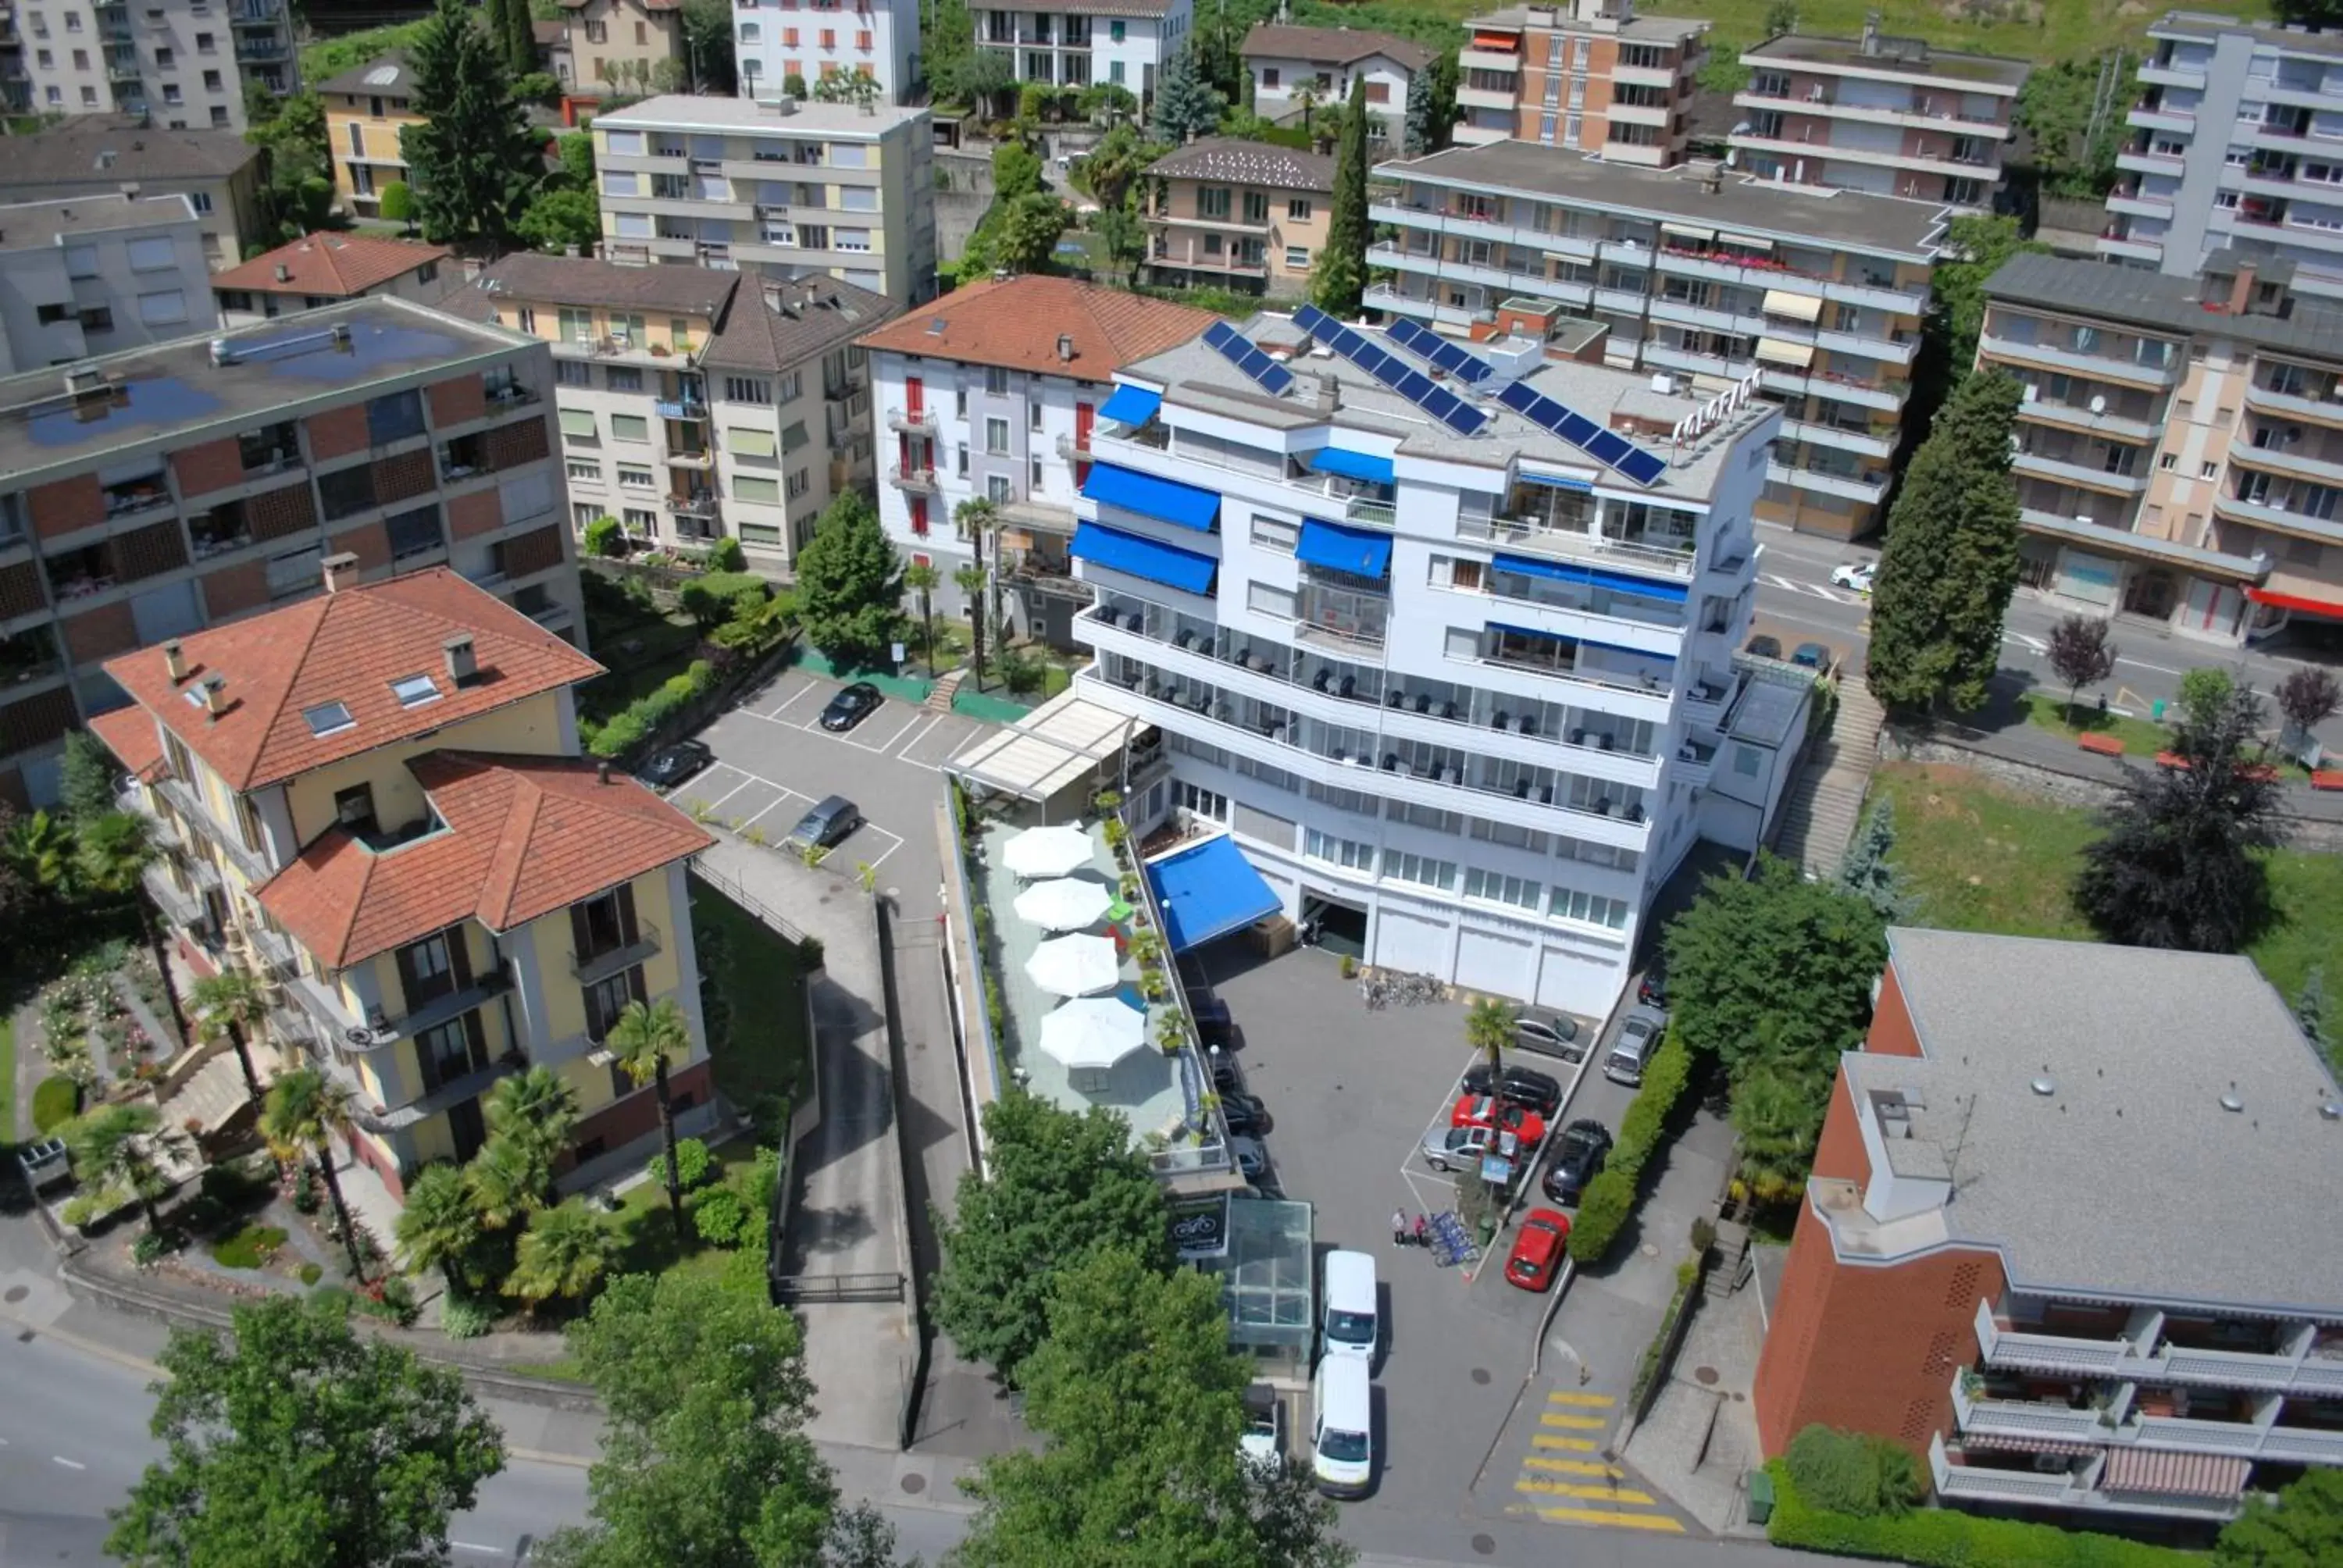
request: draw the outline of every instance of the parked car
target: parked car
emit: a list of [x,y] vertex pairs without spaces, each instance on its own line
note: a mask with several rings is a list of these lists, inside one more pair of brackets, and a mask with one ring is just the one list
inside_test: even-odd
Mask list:
[[1612,1133],[1598,1121],[1583,1118],[1567,1125],[1557,1141],[1555,1151],[1544,1175],[1542,1185],[1545,1195],[1558,1205],[1575,1206],[1589,1181],[1602,1170],[1613,1144]]
[[1510,1160],[1519,1156],[1520,1142],[1513,1133],[1485,1125],[1434,1129],[1424,1137],[1422,1148],[1427,1164],[1435,1171],[1477,1168],[1487,1154],[1494,1153]]
[[1248,1093],[1225,1091],[1221,1093],[1221,1103],[1223,1118],[1231,1133],[1257,1136],[1270,1131],[1271,1120],[1264,1102],[1258,1097]]
[[1518,1136],[1524,1147],[1534,1147],[1544,1138],[1545,1121],[1535,1110],[1491,1096],[1461,1096],[1452,1111],[1452,1127],[1494,1125]]
[[1493,1075],[1486,1061],[1479,1061],[1466,1070],[1461,1085],[1462,1092],[1473,1095],[1494,1094],[1515,1104],[1525,1105],[1550,1118],[1560,1108],[1563,1091],[1558,1080],[1544,1072],[1517,1066],[1505,1066],[1500,1073]]
[[1761,634],[1750,638],[1745,647],[1745,651],[1753,656],[1777,659],[1782,657],[1782,646],[1778,638],[1769,635]]
[[1570,1228],[1569,1218],[1554,1210],[1540,1208],[1531,1210],[1524,1218],[1505,1267],[1505,1278],[1513,1285],[1533,1292],[1544,1292],[1553,1284],[1562,1261]]
[[1639,980],[1637,990],[1637,1001],[1644,1005],[1657,1008],[1665,1006],[1667,980],[1665,957],[1663,951],[1654,957]]
[[1249,1181],[1260,1181],[1267,1176],[1269,1169],[1268,1155],[1264,1145],[1255,1137],[1232,1134],[1229,1141],[1231,1155],[1242,1175]]
[[1214,1093],[1224,1094],[1242,1090],[1242,1081],[1233,1057],[1222,1048],[1216,1045],[1208,1048],[1208,1058]]
[[1282,1473],[1285,1462],[1285,1444],[1282,1399],[1269,1386],[1256,1383],[1249,1386],[1245,1394],[1247,1426],[1240,1440],[1240,1462],[1258,1474],[1272,1477]]
[[883,703],[883,696],[874,685],[867,682],[858,682],[841,689],[823,709],[820,720],[822,729],[844,733],[853,729]]
[[1640,1086],[1644,1068],[1657,1047],[1664,1028],[1664,1013],[1642,1006],[1634,1008],[1623,1021],[1617,1037],[1602,1067],[1606,1078],[1631,1087]]
[[1572,1054],[1569,1049],[1577,1038],[1578,1027],[1575,1020],[1561,1014],[1524,1011],[1517,1015],[1515,1022],[1515,1041],[1520,1048],[1548,1055],[1564,1056]]
[[1832,655],[1827,646],[1812,641],[1800,643],[1790,654],[1791,662],[1802,668],[1819,670],[1829,664]]
[[1875,562],[1842,563],[1832,570],[1830,580],[1833,585],[1845,588],[1859,593],[1870,593],[1877,568]]
[[832,795],[823,799],[803,815],[784,840],[788,845],[825,849],[844,839],[862,825],[864,820],[856,804],[843,796]]
[[711,749],[699,740],[684,740],[662,749],[652,757],[639,774],[644,782],[655,789],[666,789],[680,783],[709,766],[714,759]]

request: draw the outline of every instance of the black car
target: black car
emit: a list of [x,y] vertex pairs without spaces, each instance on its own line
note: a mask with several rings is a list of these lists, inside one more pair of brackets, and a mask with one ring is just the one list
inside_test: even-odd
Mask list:
[[1666,1004],[1667,987],[1666,966],[1664,959],[1654,959],[1641,977],[1637,990],[1637,1000],[1644,1005],[1664,1009]]
[[1270,1131],[1271,1121],[1264,1103],[1259,1097],[1245,1093],[1222,1091],[1220,1098],[1223,1118],[1232,1135],[1259,1137]]
[[1745,645],[1745,651],[1753,656],[1777,659],[1782,657],[1783,649],[1779,639],[1772,636],[1761,634],[1751,638]]
[[1242,1090],[1242,1081],[1233,1058],[1217,1044],[1207,1048],[1213,1091],[1223,1095]]
[[1597,1121],[1587,1119],[1571,1122],[1562,1134],[1543,1178],[1543,1189],[1547,1197],[1558,1204],[1575,1205],[1588,1182],[1601,1171],[1614,1142],[1611,1133]]
[[1464,1075],[1461,1088],[1467,1096],[1485,1096],[1493,1092],[1501,1100],[1534,1110],[1542,1117],[1550,1117],[1559,1109],[1564,1092],[1557,1079],[1537,1070],[1516,1066],[1506,1066],[1501,1074],[1493,1075],[1486,1061],[1475,1063]]
[[854,728],[882,704],[884,697],[876,687],[867,682],[859,682],[842,689],[823,709],[819,722],[824,729],[834,732],[845,732]]
[[714,760],[712,751],[707,745],[696,740],[684,740],[663,749],[653,756],[639,774],[645,783],[656,789],[666,789],[680,783],[711,764]]
[[804,814],[784,841],[810,849],[826,849],[843,840],[862,826],[864,819],[854,803],[842,796],[832,795],[822,799]]

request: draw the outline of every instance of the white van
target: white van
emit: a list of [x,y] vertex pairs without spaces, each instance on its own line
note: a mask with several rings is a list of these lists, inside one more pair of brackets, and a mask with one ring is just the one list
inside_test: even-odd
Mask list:
[[1312,1385],[1312,1465],[1316,1489],[1329,1496],[1349,1498],[1363,1497],[1372,1488],[1373,1450],[1369,1367],[1363,1357],[1330,1353],[1321,1358]]
[[1337,1250],[1326,1255],[1323,1265],[1322,1332],[1325,1355],[1348,1356],[1371,1363],[1377,1350],[1379,1336],[1377,1279],[1374,1260],[1369,1253]]

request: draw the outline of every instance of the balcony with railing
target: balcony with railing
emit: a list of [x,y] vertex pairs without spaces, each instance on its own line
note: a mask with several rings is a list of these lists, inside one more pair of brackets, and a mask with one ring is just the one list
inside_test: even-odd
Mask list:
[[590,986],[643,962],[662,950],[663,937],[658,927],[648,921],[637,920],[631,941],[622,930],[612,930],[593,933],[602,940],[592,940],[584,952],[571,950],[568,959],[569,973],[582,985]]
[[887,470],[889,482],[908,493],[923,494],[936,494],[940,487],[935,469],[929,466],[895,464]]
[[1696,548],[1692,539],[1660,539],[1634,531],[1623,522],[1605,528],[1598,526],[1596,510],[1590,505],[1573,506],[1568,499],[1541,502],[1539,497],[1570,498],[1572,493],[1547,487],[1517,486],[1508,499],[1508,516],[1500,517],[1466,511],[1458,516],[1458,538],[1498,545],[1504,548],[1578,560],[1678,579],[1687,579],[1695,574]]
[[246,547],[254,541],[246,501],[233,500],[216,504],[207,510],[191,515],[188,519],[191,555],[199,561]]
[[901,433],[933,437],[939,429],[939,416],[934,407],[915,408],[891,407],[887,411],[886,421],[889,429]]
[[242,63],[265,63],[283,61],[289,55],[289,48],[280,35],[251,29],[236,35],[235,57]]

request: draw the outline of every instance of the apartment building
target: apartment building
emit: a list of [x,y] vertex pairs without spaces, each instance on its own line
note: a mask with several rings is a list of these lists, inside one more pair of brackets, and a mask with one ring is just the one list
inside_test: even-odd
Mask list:
[[602,515],[616,518],[637,544],[698,548],[722,537],[738,538],[754,566],[786,573],[833,495],[872,481],[869,377],[853,339],[899,309],[885,297],[825,277],[791,282],[691,267],[643,267],[526,253],[509,254],[437,303],[439,309],[547,341],[551,352],[572,524],[579,530]]
[[[2137,134],[2117,157],[2120,179],[2107,199],[2107,220],[2097,246],[2102,257],[2177,276],[2193,276],[2207,257],[2221,251],[2293,265],[2293,286],[2303,294],[2343,297],[2343,36],[2176,11],[2148,27],[2151,54],[2137,68],[2142,95],[2127,118]],[[2199,126],[2218,127],[2218,135],[2199,135]]]
[[2013,133],[2016,101],[2031,67],[2026,61],[1936,51],[1924,40],[1880,35],[1875,14],[1857,40],[1785,35],[1742,53],[1751,80],[1733,99],[1740,116],[1727,142],[1740,165],[1759,178],[1898,196],[1972,210],[1990,208],[2001,180],[2004,151]]
[[[970,605],[952,575],[980,559],[993,569],[997,612],[1012,635],[1071,648],[1071,617],[1091,601],[1090,588],[1075,578],[1068,550],[1076,525],[1075,502],[1088,472],[1091,434],[1116,390],[1112,377],[1125,366],[1199,335],[1215,317],[1193,307],[1061,277],[1029,275],[970,285],[861,337],[887,449],[878,502],[881,524],[905,559],[936,567],[944,579],[930,599],[936,614],[965,618]],[[956,521],[961,506],[980,498],[993,504],[996,529],[984,538],[964,533]]]
[[164,130],[113,116],[74,116],[45,131],[7,138],[8,157],[0,160],[0,202],[15,203],[136,194],[144,196],[186,195],[196,213],[206,263],[216,271],[241,260],[244,240],[265,233],[269,220],[263,203],[265,154],[235,131]]
[[1398,191],[1370,207],[1373,222],[1395,226],[1398,236],[1370,247],[1370,266],[1393,268],[1395,281],[1368,290],[1368,307],[1467,337],[1524,330],[1551,340],[1595,338],[1605,364],[1683,376],[1704,391],[1739,383],[1762,367],[1760,393],[1785,413],[1757,514],[1764,520],[1834,537],[1855,538],[1877,528],[1947,211],[1931,204],[1740,178],[1709,165],[1666,172],[1624,167],[1515,142],[1455,149],[1376,168]]
[[1279,122],[1305,118],[1313,108],[1338,108],[1347,104],[1353,82],[1363,82],[1371,138],[1397,144],[1403,140],[1408,93],[1416,75],[1432,67],[1433,52],[1419,44],[1384,33],[1353,29],[1284,25],[1257,22],[1242,44],[1242,59],[1252,84],[1255,113]]
[[427,1162],[467,1160],[487,1138],[481,1098],[508,1073],[550,1068],[577,1097],[580,1119],[560,1169],[575,1182],[641,1158],[659,1139],[658,1093],[618,1070],[604,1041],[628,1002],[673,1000],[689,1023],[689,1044],[669,1061],[669,1090],[691,1123],[705,1127],[715,1111],[685,871],[710,838],[639,783],[580,756],[572,687],[602,672],[586,655],[444,566],[367,585],[345,553],[326,558],[321,597],[110,658],[106,668],[134,703],[98,720],[168,849],[149,881],[175,930],[209,963],[232,953],[271,983],[270,1036],[350,1091],[354,1116],[346,1146],[397,1196]]
[[129,196],[116,195],[0,206],[0,375],[80,359],[210,328],[216,324],[197,216],[186,196]]
[[2227,644],[2343,618],[2343,302],[2294,297],[2282,264],[2219,255],[2208,259],[2202,278],[2182,278],[2037,255],[2015,258],[1992,276],[1978,360],[2026,383],[2015,458],[2025,530],[2022,580],[2046,594],[2098,612],[2140,619],[2195,638]]
[[1122,86],[1138,96],[1143,114],[1151,106],[1156,85],[1166,65],[1191,35],[1193,19],[1192,0],[1107,0],[1078,9],[1068,8],[1061,0],[981,0],[969,8],[978,46],[999,54],[1020,82],[1077,87],[1104,83]]
[[2246,1493],[2274,1491],[2311,1466],[2343,1464],[2334,1411],[2343,1392],[2343,1227],[2326,1194],[2343,1124],[2343,1094],[2279,996],[2247,958],[1897,928],[1865,1050],[1843,1055],[1754,1388],[1761,1444],[1774,1454],[1811,1422],[1870,1432],[1904,1443],[1928,1467],[1939,1502],[1997,1512],[2043,1510],[2093,1529],[2220,1523],[2237,1514]]
[[220,129],[240,134],[247,128],[244,93],[246,81],[278,95],[299,89],[289,11],[278,0],[67,0],[15,5],[0,13],[0,102],[13,112],[72,115],[125,115],[145,117],[166,130]]
[[337,204],[355,216],[379,216],[381,191],[388,185],[407,183],[408,169],[400,143],[405,128],[425,123],[412,106],[415,75],[403,53],[396,50],[319,84],[317,89],[324,106]]
[[223,324],[232,327],[250,325],[361,297],[389,296],[431,302],[449,286],[441,268],[453,256],[449,248],[417,241],[329,231],[306,236],[216,275],[210,280]]
[[663,95],[597,118],[593,126],[608,259],[622,263],[744,266],[793,278],[825,276],[910,305],[933,297],[936,256],[931,116],[926,109]]
[[317,311],[297,322],[157,344],[90,361],[0,378],[0,798],[46,803],[56,796],[56,750],[69,728],[122,703],[124,694],[102,666],[115,655],[319,591],[322,558],[355,554],[362,578],[398,576],[448,563],[550,631],[583,639],[575,564],[550,425],[553,366],[544,347],[518,334],[462,323],[397,299],[368,299]]
[[1367,961],[1587,1016],[1604,1017],[1621,992],[1650,899],[1697,836],[1755,845],[1795,742],[1806,688],[1745,676],[1733,662],[1755,604],[1754,510],[1781,415],[1745,383],[1712,398],[1656,391],[1649,376],[1547,360],[1535,340],[1506,339],[1469,353],[1423,330],[1357,331],[1306,307],[1206,334],[1127,367],[1093,429],[1071,554],[1096,598],[1072,628],[1097,654],[1072,687],[1079,699],[1161,732],[1170,776],[1134,779],[1137,812],[1227,829],[1293,920]]
[[1146,266],[1151,280],[1173,286],[1207,284],[1290,298],[1303,295],[1330,218],[1336,157],[1238,138],[1209,136],[1164,155],[1147,169],[1149,188],[1141,216],[1149,235]]
[[569,58],[569,95],[589,101],[616,96],[637,96],[650,91],[673,91],[688,85],[690,73],[681,30],[681,0],[560,0],[564,50]]
[[1469,20],[1460,59],[1454,143],[1466,146],[1514,139],[1584,152],[1614,163],[1668,167],[1684,160],[1689,133],[1687,112],[1705,52],[1706,20],[1638,16],[1632,0],[1573,0],[1569,5],[1520,6]]
[[882,104],[903,104],[921,77],[920,8],[915,0],[856,0],[850,10],[840,0],[735,0],[733,14],[738,73],[743,97],[768,97],[782,94],[790,76],[799,78],[807,86],[836,75],[867,75],[878,83]]

